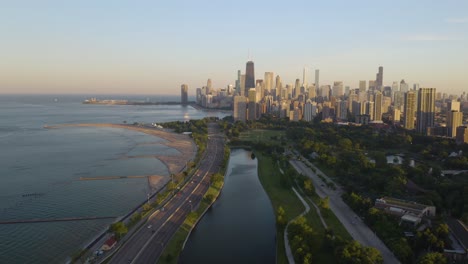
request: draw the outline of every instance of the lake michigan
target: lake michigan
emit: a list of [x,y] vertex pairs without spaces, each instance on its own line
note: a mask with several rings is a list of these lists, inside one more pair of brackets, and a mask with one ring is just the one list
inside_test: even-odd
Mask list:
[[[138,122],[153,123],[198,119],[208,116],[224,117],[225,113],[197,110],[189,106],[173,105],[152,105],[146,106],[118,105],[86,105],[81,103],[87,97],[83,95],[1,95],[0,100],[0,221],[32,219],[103,216],[122,216],[144,200],[150,190],[146,179],[127,179],[96,181],[79,181],[80,177],[122,176],[155,174],[165,176],[169,175],[166,165],[154,158],[124,159],[128,154],[135,155],[159,154],[167,149],[158,149],[156,144],[153,150],[147,147],[163,139],[138,132],[123,129],[91,127],[64,127],[57,129],[45,129],[44,125],[91,123],[114,123],[118,124]],[[78,251],[106,228],[114,219],[80,221],[18,224],[0,224],[0,263],[63,263],[73,254]],[[132,96],[115,96],[99,96],[99,98],[160,101],[179,101],[180,97]]]

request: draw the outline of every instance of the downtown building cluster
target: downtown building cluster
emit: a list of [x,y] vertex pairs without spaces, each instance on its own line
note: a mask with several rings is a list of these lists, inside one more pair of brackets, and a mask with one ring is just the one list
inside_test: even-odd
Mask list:
[[457,136],[457,141],[468,142],[468,132],[467,127],[463,125],[463,110],[468,110],[468,100],[466,92],[459,96],[438,92],[433,88],[420,88],[418,83],[411,86],[403,80],[397,82],[393,82],[391,86],[384,85],[384,72],[383,67],[379,67],[375,80],[361,80],[356,88],[344,85],[342,81],[336,81],[331,84],[320,84],[320,70],[315,70],[315,78],[311,83],[307,79],[307,72],[304,68],[302,79],[296,79],[294,83],[285,84],[279,75],[275,76],[273,72],[264,72],[264,79],[255,79],[254,61],[247,61],[245,75],[238,71],[235,86],[231,85],[224,89],[213,90],[210,79],[205,87],[197,88],[196,96],[198,105],[209,108],[223,108],[232,107],[234,120],[244,122],[248,120],[257,120],[264,114],[269,114],[281,118],[287,118],[291,121],[304,121],[308,122],[317,121],[359,125],[391,123],[402,126],[409,130],[414,130],[423,135],[441,136],[453,138]]

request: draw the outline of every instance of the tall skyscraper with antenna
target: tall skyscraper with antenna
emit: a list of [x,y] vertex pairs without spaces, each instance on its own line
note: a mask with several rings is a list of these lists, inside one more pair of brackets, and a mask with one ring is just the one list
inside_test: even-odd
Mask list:
[[249,89],[254,88],[255,88],[255,81],[254,66],[254,62],[249,60],[246,64],[245,84],[245,88],[244,86],[245,92],[245,96],[248,96],[249,93]]

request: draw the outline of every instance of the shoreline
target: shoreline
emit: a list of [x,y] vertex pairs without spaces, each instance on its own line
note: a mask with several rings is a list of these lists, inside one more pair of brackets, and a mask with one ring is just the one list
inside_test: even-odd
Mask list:
[[[161,161],[166,167],[170,176],[172,174],[178,174],[183,170],[188,162],[194,159],[197,151],[196,144],[190,136],[182,134],[178,134],[169,130],[146,127],[137,126],[129,124],[96,123],[82,123],[78,124],[62,124],[43,127],[47,129],[56,129],[64,127],[87,127],[110,128],[114,128],[125,129],[135,131],[149,135],[155,136],[165,140],[164,142],[158,142],[157,144],[164,145],[177,150],[180,154],[170,155],[149,155]],[[148,175],[151,176],[159,176],[157,175]]]

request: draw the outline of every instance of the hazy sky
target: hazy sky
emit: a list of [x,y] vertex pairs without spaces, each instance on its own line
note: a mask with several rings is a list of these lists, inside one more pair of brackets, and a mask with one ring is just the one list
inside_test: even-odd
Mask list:
[[342,81],[353,88],[358,86],[358,80],[374,80],[379,65],[384,66],[384,85],[391,85],[393,81],[404,79],[411,85],[416,82],[422,87],[434,87],[441,91],[460,93],[468,90],[468,1],[409,0],[375,1],[256,1],[252,0],[216,1],[197,0],[109,1],[84,0],[76,1],[19,0],[11,1],[2,0],[0,4],[0,93],[106,93],[179,94],[182,82],[189,84],[189,94],[193,95],[195,88],[205,85],[208,78],[212,78],[214,87],[219,88],[235,82],[238,68],[244,72],[249,50],[255,65],[257,79],[263,78],[264,71],[272,71],[282,77],[284,83],[293,83],[296,78],[302,78],[302,69],[305,65],[311,69],[308,78],[313,79],[313,69],[321,69],[321,84],[329,84],[335,81]]

